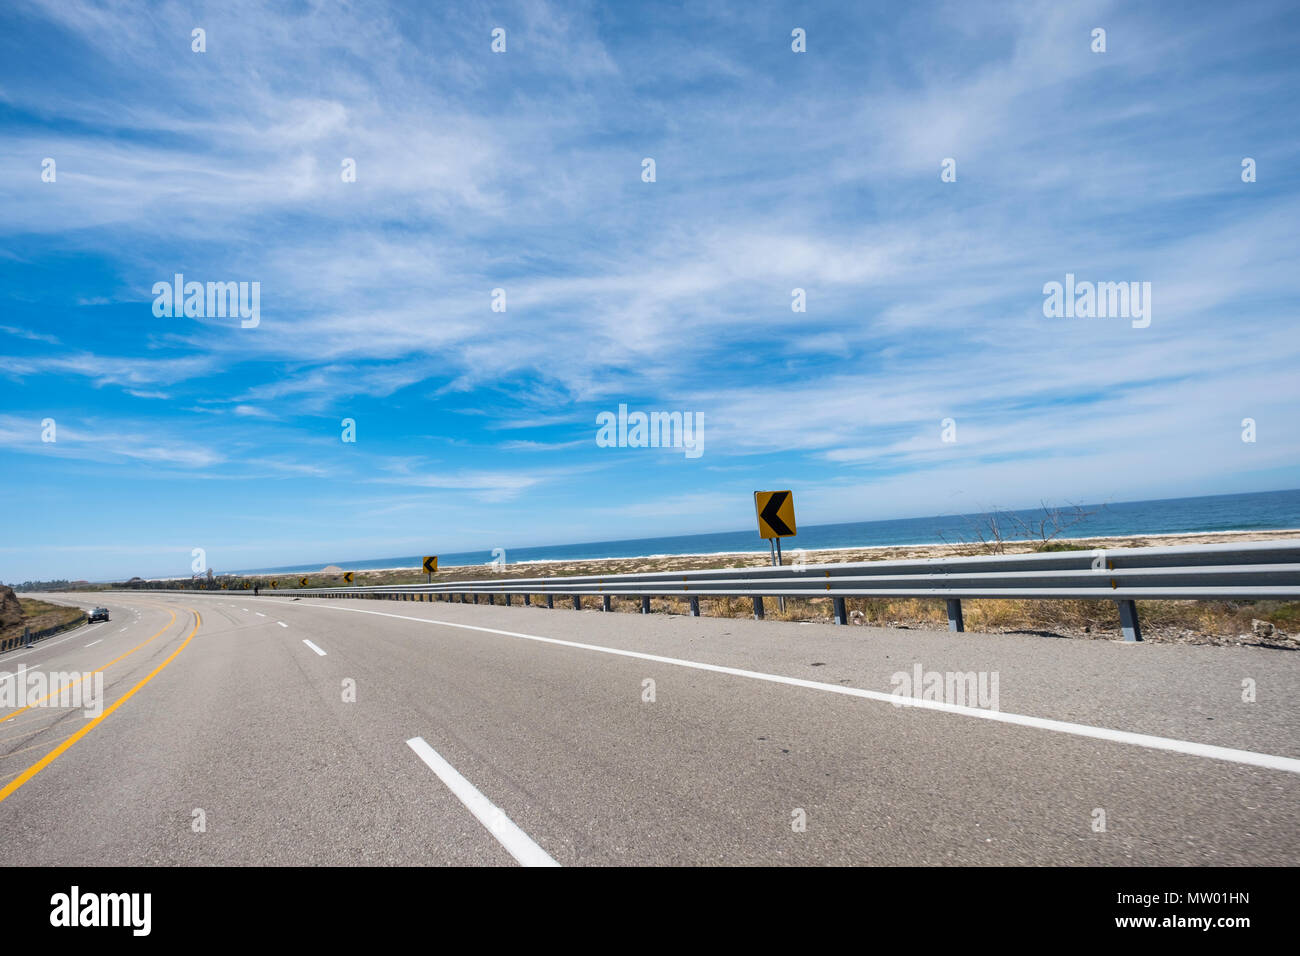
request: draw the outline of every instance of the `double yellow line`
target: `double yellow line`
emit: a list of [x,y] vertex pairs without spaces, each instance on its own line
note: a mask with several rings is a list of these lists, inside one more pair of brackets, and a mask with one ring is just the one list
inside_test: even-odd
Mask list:
[[[39,760],[26,769],[0,791],[0,802],[4,801],[75,744],[103,721],[127,700],[148,683],[172,661],[190,642],[201,625],[201,618],[196,609],[188,608],[195,617],[194,627],[181,644],[152,671],[101,713],[78,731],[65,739]],[[165,627],[147,640],[102,667],[101,671],[146,645],[167,630],[175,620],[175,612],[171,612],[171,618]],[[34,705],[29,705],[6,716],[4,721]],[[53,691],[42,700],[54,695]]]

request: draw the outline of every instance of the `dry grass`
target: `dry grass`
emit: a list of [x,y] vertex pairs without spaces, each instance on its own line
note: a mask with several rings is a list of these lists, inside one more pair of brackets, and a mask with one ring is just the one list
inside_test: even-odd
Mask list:
[[85,615],[80,608],[54,604],[30,598],[19,598],[24,617],[22,622],[0,631],[0,641],[22,636],[26,627],[30,627],[33,632],[70,623]]
[[[1139,601],[1138,608],[1143,634],[1147,640],[1204,643],[1235,643],[1241,641],[1293,646],[1284,635],[1300,633],[1300,602],[1193,601]],[[1120,636],[1118,613],[1113,602],[1098,600],[964,600],[965,627],[970,631],[1043,633],[1068,637],[1114,639]],[[444,568],[433,576],[436,583],[581,575],[610,575],[645,572],[769,566],[768,555],[760,553],[720,554],[542,562],[494,567],[486,565]],[[1001,542],[1002,553],[1123,548],[1291,539],[1295,530],[1269,532],[1214,533],[1116,538],[1060,539],[1049,542]],[[848,598],[845,605],[853,624],[906,628],[947,629],[946,604],[938,599]],[[833,551],[806,551],[800,556],[806,564],[964,556],[982,552],[979,544],[912,545]],[[787,598],[784,613],[775,598],[764,599],[765,618],[774,620],[831,622],[833,611],[829,598]],[[355,571],[356,585],[419,584],[427,580],[419,569]],[[750,598],[700,598],[702,615],[750,619],[754,613]],[[655,613],[689,613],[686,598],[652,598],[651,607]],[[1253,620],[1269,621],[1282,633],[1276,640],[1260,641],[1251,634]],[[308,574],[310,588],[343,586],[341,574]],[[638,613],[639,598],[614,598],[613,611]],[[598,596],[582,599],[582,608],[599,610],[601,602]],[[296,587],[299,575],[277,575],[282,586]],[[572,607],[571,597],[556,597],[556,607]],[[532,604],[545,606],[545,597],[532,594]],[[787,549],[786,564],[794,563],[798,553]],[[266,591],[270,575],[256,579]]]

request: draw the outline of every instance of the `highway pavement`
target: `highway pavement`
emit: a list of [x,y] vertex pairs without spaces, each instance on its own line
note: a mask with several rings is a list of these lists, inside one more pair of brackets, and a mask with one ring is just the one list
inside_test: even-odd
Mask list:
[[[44,599],[111,610],[112,619],[0,656],[0,682],[20,680],[18,665],[103,680],[103,714],[49,704],[0,707],[0,823],[6,863],[32,865],[621,865],[1154,865],[1296,865],[1300,858],[1300,653],[1278,649],[1165,645],[738,620],[442,603],[307,599],[222,593],[41,595]],[[986,695],[955,699],[950,674],[983,678]],[[896,706],[917,675],[939,698]]]

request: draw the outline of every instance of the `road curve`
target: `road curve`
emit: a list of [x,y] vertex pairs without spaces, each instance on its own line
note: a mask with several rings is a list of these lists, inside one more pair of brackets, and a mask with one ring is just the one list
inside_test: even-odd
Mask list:
[[[230,594],[69,594],[49,599],[111,609],[112,620],[0,656],[0,681],[24,666],[79,675],[101,670],[105,712],[99,719],[48,703],[0,709],[0,819],[11,865],[115,865],[604,865],[815,864],[1296,865],[1300,854],[1300,654],[1283,650],[1073,641],[1024,635],[981,635],[537,608],[381,601],[304,600]],[[894,706],[897,674],[915,675],[971,673],[997,679],[997,712]]]

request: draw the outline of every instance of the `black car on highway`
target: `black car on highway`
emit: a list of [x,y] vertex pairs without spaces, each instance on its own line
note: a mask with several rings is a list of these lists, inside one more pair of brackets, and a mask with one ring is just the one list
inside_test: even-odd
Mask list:
[[89,622],[92,623],[100,621],[110,621],[108,608],[98,607],[92,610],[89,615]]

